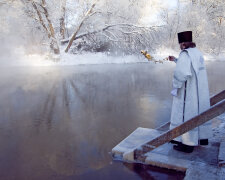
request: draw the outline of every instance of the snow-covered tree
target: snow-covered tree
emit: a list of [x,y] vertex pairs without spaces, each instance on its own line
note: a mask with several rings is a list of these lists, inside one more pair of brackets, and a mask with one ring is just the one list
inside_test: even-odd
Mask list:
[[[218,54],[224,50],[225,44],[225,39],[224,35],[225,27],[225,0],[179,0],[171,7],[162,0],[154,0],[150,1],[146,0],[56,0],[4,0],[0,2],[1,24],[0,28],[8,37],[12,37],[13,31],[10,30],[14,28],[20,31],[19,38],[22,38],[23,43],[27,42],[26,51],[32,48],[31,44],[36,46],[39,45],[37,49],[42,49],[39,47],[46,47],[56,54],[60,54],[60,49],[76,53],[84,51],[103,52],[109,52],[114,54],[123,53],[128,54],[139,53],[141,49],[154,50],[161,46],[165,46],[169,48],[173,48],[177,47],[177,32],[185,30],[192,30],[194,33],[194,40],[200,47],[209,52]],[[4,37],[4,33],[0,36]],[[149,22],[148,18],[152,19]]]
[[169,47],[173,48],[177,47],[177,32],[182,31],[189,30],[193,30],[194,40],[197,44],[199,46],[205,51],[211,53],[219,54],[225,46],[225,23],[224,19],[225,15],[225,1],[221,0],[215,0],[217,1],[210,0],[206,0],[184,1],[178,0],[177,5],[174,10],[165,9],[161,14],[161,16],[164,20],[166,27],[162,32],[164,38],[162,43],[161,39],[161,44],[164,42],[168,48]]
[[84,10],[79,12],[81,15],[77,17],[82,17],[82,19],[77,18],[79,23],[74,26],[74,31],[70,39],[61,41],[68,44],[65,51],[68,52],[73,43],[75,50],[83,49],[81,50],[104,51],[108,51],[115,52],[119,49],[126,53],[130,53],[139,52],[140,49],[148,47],[148,49],[151,49],[156,41],[157,32],[156,32],[159,26],[149,26],[140,24],[139,20],[142,15],[142,9],[145,5],[147,1],[145,0],[138,1],[124,0],[100,0],[91,4],[86,3],[86,6],[83,5],[84,2],[80,3],[78,9],[82,9],[84,6]]
[[[54,17],[58,17],[60,13],[55,11],[58,6],[56,6],[58,3],[58,1],[53,1],[55,2],[43,0],[21,0],[24,6],[23,8],[28,17],[32,18],[38,25],[35,27],[40,26],[41,26],[41,28],[49,40],[50,48],[55,54],[59,54],[60,52],[57,37],[55,30],[54,23],[55,19],[52,18]],[[54,7],[54,9],[52,8],[49,7]]]

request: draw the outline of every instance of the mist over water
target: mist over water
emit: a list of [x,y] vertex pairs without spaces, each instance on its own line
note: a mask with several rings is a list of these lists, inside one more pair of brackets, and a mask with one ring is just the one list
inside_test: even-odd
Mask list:
[[[0,147],[0,170],[0,178],[5,179],[83,179],[97,178],[113,179],[118,178],[141,179],[145,177],[176,177],[182,179],[183,175],[177,174],[140,166],[133,166],[113,161],[109,153],[112,148],[138,127],[155,128],[169,120],[172,100],[170,93],[174,65],[170,64],[157,65],[150,63],[138,63],[140,64],[89,65],[65,67],[15,67],[1,68],[0,87]],[[215,94],[224,89],[223,72],[225,66],[224,62],[208,62],[207,67],[209,79],[210,93]]]

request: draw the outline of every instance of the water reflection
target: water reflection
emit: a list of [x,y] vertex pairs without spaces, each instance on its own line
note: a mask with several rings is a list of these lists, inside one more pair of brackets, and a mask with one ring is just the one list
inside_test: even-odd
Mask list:
[[[1,69],[2,76],[0,78],[0,147],[0,179],[90,179],[95,177],[98,179],[116,179],[128,178],[131,179],[142,179],[149,178],[160,179],[160,177],[168,176],[168,172],[159,172],[155,171],[156,177],[152,171],[150,174],[151,167],[148,171],[142,166],[130,166],[132,165],[113,162],[108,152],[117,144],[139,126],[143,127],[154,128],[169,120],[171,104],[172,99],[169,93],[171,88],[172,72],[174,65],[134,64],[129,65],[113,65],[81,66],[57,68],[58,67],[34,68],[17,68]],[[210,89],[211,93],[216,93],[225,88],[221,77],[225,63],[208,64],[209,72]],[[213,72],[216,68],[217,72]]]
[[130,171],[134,172],[139,175],[139,177],[143,180],[147,180],[164,179],[168,179],[179,180],[184,178],[184,173],[171,170],[165,169],[161,169],[154,167],[141,164],[136,164],[124,163],[124,167],[125,165]]

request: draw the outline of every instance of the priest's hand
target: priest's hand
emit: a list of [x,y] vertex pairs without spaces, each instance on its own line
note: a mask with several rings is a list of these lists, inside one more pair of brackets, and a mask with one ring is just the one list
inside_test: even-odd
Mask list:
[[177,59],[173,56],[169,56],[168,59],[171,61],[175,61]]

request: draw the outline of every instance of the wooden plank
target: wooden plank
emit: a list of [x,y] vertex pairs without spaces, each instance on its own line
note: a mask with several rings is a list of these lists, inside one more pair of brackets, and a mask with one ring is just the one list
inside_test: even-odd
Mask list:
[[158,167],[162,168],[171,169],[178,171],[185,172],[191,164],[192,162],[191,160],[178,158],[174,157],[171,157],[167,155],[156,153],[149,152],[147,157],[144,162],[146,164],[147,164]]
[[[225,90],[224,90],[219,93],[215,95],[210,98],[210,105],[212,106],[221,101],[224,99],[225,99]],[[164,131],[162,130],[169,129],[168,127],[170,126],[170,125],[170,121],[166,123],[155,129],[159,130]]]
[[137,159],[143,161],[146,159],[142,155],[158,147],[185,133],[197,127],[221,114],[225,112],[225,100],[223,100],[223,101],[211,107],[211,108],[197,116],[172,129],[166,132],[152,140],[142,145],[141,147],[134,150],[134,159]]
[[112,155],[114,159],[123,159],[123,154],[128,151],[132,151],[132,150],[137,148],[144,144],[145,143],[157,137],[161,134],[161,132],[154,129],[152,129],[139,127],[134,131],[127,137],[118,144],[112,149]]
[[222,91],[214,96],[210,98],[210,105],[212,106],[217,103],[225,99],[225,90]]

